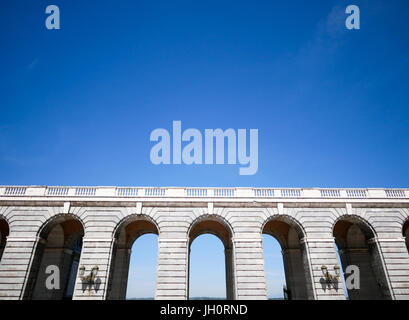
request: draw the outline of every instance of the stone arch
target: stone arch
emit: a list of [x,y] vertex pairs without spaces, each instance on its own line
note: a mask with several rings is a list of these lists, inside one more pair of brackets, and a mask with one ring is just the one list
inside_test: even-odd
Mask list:
[[187,298],[189,297],[190,269],[190,256],[191,246],[194,240],[201,235],[206,234],[212,234],[219,238],[223,244],[225,249],[226,291],[226,296],[227,300],[231,300],[235,299],[235,274],[233,256],[233,245],[232,241],[234,233],[232,227],[228,221],[220,215],[210,214],[204,214],[192,221],[187,231],[187,236],[189,241],[188,250],[189,257],[188,258],[188,273]]
[[145,234],[154,234],[159,235],[160,231],[159,225],[150,216],[143,214],[132,214],[123,218],[116,226],[113,232],[114,243],[113,247],[107,295],[107,299],[114,300],[122,300],[126,298],[131,252],[132,245],[139,237]]
[[[81,251],[82,243],[82,239],[84,235],[84,224],[80,218],[71,214],[57,214],[46,220],[39,229],[37,233],[39,239],[33,256],[27,284],[24,295],[24,299],[43,299],[52,300],[71,299],[73,294],[74,287]],[[45,285],[46,280],[49,274],[46,274],[46,268],[51,265],[58,266],[59,274],[59,289],[48,290]]]
[[341,248],[347,244],[346,232],[351,225],[355,225],[362,231],[362,235],[365,237],[366,241],[368,241],[377,237],[377,233],[370,223],[370,222],[366,220],[360,216],[356,215],[342,215],[337,218],[333,223],[332,227],[332,231],[333,235],[338,235],[334,237],[338,248]]
[[143,214],[132,214],[125,217],[120,221],[117,224],[113,231],[113,237],[117,242],[121,242],[121,233],[125,228],[127,238],[126,238],[129,248],[131,247],[133,242],[140,236],[144,234],[151,233],[159,235],[160,231],[160,227],[154,219],[147,215]]
[[340,217],[333,223],[333,233],[344,273],[348,266],[357,266],[359,270],[359,279],[355,280],[359,282],[359,288],[348,288],[348,281],[346,290],[347,290],[349,299],[354,300],[369,300],[391,299],[391,295],[387,281],[387,277],[383,265],[383,260],[377,241],[377,234],[374,228],[368,221],[357,215],[345,215]]
[[1,261],[2,255],[5,247],[6,245],[8,235],[9,237],[10,229],[9,224],[7,219],[2,215],[0,215],[0,263]]
[[189,247],[194,239],[203,234],[212,234],[218,237],[222,242],[226,248],[231,248],[231,241],[234,235],[233,228],[229,222],[223,217],[218,215],[213,215],[205,214],[198,217],[190,223],[190,225],[187,231],[187,235],[189,239]]
[[[262,223],[260,230],[260,234],[268,234],[274,237],[281,238],[277,239],[282,246],[286,247],[286,241],[283,241],[282,235],[277,232],[276,228],[269,228],[268,224],[274,224],[274,222],[277,222],[277,227],[280,228],[280,224],[282,229],[285,223],[288,228],[293,230],[297,235],[300,240],[304,238],[306,235],[304,228],[300,222],[293,217],[288,215],[281,215],[277,214],[269,217]],[[283,231],[285,230],[280,230]]]
[[61,214],[54,215],[50,217],[44,222],[42,224],[39,229],[37,233],[37,236],[41,238],[46,238],[51,229],[56,225],[60,224],[67,221],[74,220],[80,223],[84,234],[86,229],[84,221],[78,216],[70,213],[59,213]]
[[286,288],[285,288],[288,299],[299,300],[303,300],[308,299],[309,293],[312,289],[310,285],[311,280],[308,276],[308,272],[309,268],[305,245],[302,240],[304,239],[305,235],[304,229],[298,221],[292,217],[287,215],[274,215],[266,219],[262,225],[261,230],[261,234],[267,234],[275,238],[279,243],[282,249],[282,253],[286,283]]

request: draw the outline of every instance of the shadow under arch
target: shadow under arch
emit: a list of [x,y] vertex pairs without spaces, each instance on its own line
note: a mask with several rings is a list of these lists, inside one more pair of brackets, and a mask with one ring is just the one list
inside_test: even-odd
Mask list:
[[402,234],[405,239],[406,245],[409,252],[409,216],[404,223],[402,229]]
[[78,216],[73,214],[67,213],[61,213],[53,216],[49,218],[42,224],[37,233],[37,236],[43,239],[45,239],[48,235],[52,228],[59,224],[69,221],[75,221],[80,224],[83,231],[84,233],[85,228],[85,224],[82,219]]
[[[84,234],[84,225],[82,220],[77,216],[70,214],[58,214],[45,221],[36,235],[40,238],[38,242],[33,256],[26,287],[22,299],[45,300],[53,300],[72,299],[82,246],[82,241]],[[55,289],[49,290],[46,286],[46,278],[52,275],[46,273],[46,268],[51,265],[57,266],[59,273],[59,289]]]
[[187,233],[189,241],[188,250],[189,257],[188,258],[188,273],[187,298],[189,298],[190,276],[190,256],[191,246],[194,240],[201,235],[206,234],[211,234],[216,236],[224,244],[226,277],[226,300],[234,300],[235,298],[234,268],[233,255],[233,246],[232,242],[233,234],[233,229],[227,220],[220,216],[212,214],[212,215],[205,214],[198,217],[191,223]]
[[300,300],[313,299],[313,291],[309,274],[309,268],[306,248],[302,240],[305,236],[305,231],[299,222],[292,217],[287,215],[275,215],[268,218],[263,224],[260,233],[269,235],[275,238],[281,246],[286,283],[286,287],[284,289],[284,298],[291,300]]
[[354,283],[360,286],[348,288],[349,284],[346,280],[348,296],[350,300],[376,300],[391,299],[391,295],[387,281],[387,277],[384,270],[382,257],[377,240],[377,235],[375,230],[370,223],[361,217],[354,215],[342,215],[334,222],[333,229],[333,234],[340,258],[343,271],[345,275],[348,266],[358,266],[359,273],[359,277],[354,279]]
[[1,214],[0,217],[0,263],[1,261],[2,256],[5,246],[6,246],[7,238],[9,235],[10,231],[9,224],[5,217],[4,218]]
[[132,245],[139,237],[145,234],[154,234],[159,235],[160,231],[158,224],[149,216],[142,214],[133,214],[126,217],[119,222],[113,232],[113,238],[115,239],[113,247],[109,277],[107,295],[107,299],[112,300],[125,300],[126,298],[128,280]]

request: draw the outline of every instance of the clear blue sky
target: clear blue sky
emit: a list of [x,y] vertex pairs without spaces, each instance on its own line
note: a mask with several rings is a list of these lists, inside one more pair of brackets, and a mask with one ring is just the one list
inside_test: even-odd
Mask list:
[[[407,187],[409,179],[409,51],[409,2],[405,0],[245,1],[61,1],[3,0],[0,5],[0,184],[9,185],[224,186],[341,187]],[[184,129],[259,129],[259,169],[255,176],[239,176],[238,166],[216,165],[189,166],[185,165],[154,166],[150,161],[150,134],[156,127],[171,130],[172,120],[181,120]],[[361,8],[361,30],[350,31],[345,28],[345,7],[353,3]],[[45,29],[45,6],[57,4],[61,11],[61,30]]]
[[[0,71],[0,184],[71,185],[257,186],[344,187],[405,187],[409,178],[409,113],[408,102],[409,80],[409,1],[352,1],[361,8],[361,31],[350,31],[345,28],[345,8],[351,1],[196,1],[37,1],[7,0],[0,3]],[[255,176],[238,176],[238,165],[156,166],[150,163],[149,153],[153,143],[149,142],[150,131],[162,127],[171,130],[172,120],[181,120],[184,128],[193,127],[203,132],[205,128],[255,128],[259,130],[259,170]],[[56,3],[61,9],[61,30],[45,29],[45,6]]]

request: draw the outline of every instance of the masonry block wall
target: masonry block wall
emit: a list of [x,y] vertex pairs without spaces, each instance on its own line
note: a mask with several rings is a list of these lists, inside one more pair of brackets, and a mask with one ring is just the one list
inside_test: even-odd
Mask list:
[[44,270],[47,264],[61,265],[65,270],[60,291],[69,287],[69,275],[72,270],[68,267],[72,252],[69,246],[79,235],[82,240],[82,249],[78,264],[89,274],[93,267],[98,266],[98,272],[95,283],[90,286],[78,272],[74,281],[73,299],[125,299],[131,243],[144,233],[156,233],[158,237],[158,255],[155,299],[189,299],[189,266],[190,246],[196,237],[205,233],[211,233],[219,237],[225,247],[226,291],[228,299],[267,299],[265,260],[262,239],[263,234],[269,234],[277,238],[282,247],[287,286],[292,299],[345,299],[346,288],[341,280],[328,286],[321,269],[324,264],[332,274],[338,264],[337,247],[343,265],[355,264],[361,267],[362,289],[360,293],[352,291],[348,292],[350,299],[369,297],[383,299],[409,299],[409,257],[405,227],[409,218],[409,202],[407,198],[386,203],[380,200],[364,201],[358,199],[330,200],[304,199],[300,202],[293,199],[266,199],[256,202],[253,198],[238,199],[195,198],[193,202],[185,198],[139,198],[131,197],[118,199],[110,197],[65,198],[0,196],[0,226],[7,224],[8,232],[4,227],[0,232],[8,234],[1,243],[2,253],[0,264],[0,299],[56,299],[65,296],[63,291],[51,293],[44,288],[45,276]]

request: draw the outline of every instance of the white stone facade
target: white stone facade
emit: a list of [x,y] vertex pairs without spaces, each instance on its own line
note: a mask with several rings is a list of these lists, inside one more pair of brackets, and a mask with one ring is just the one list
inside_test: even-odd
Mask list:
[[[409,189],[313,189],[203,188],[152,188],[84,187],[0,186],[0,299],[61,299],[69,285],[70,274],[75,274],[74,262],[88,271],[94,266],[99,266],[97,282],[88,290],[77,273],[72,299],[123,299],[126,292],[130,247],[136,238],[145,233],[157,233],[159,242],[155,299],[187,299],[189,284],[189,257],[190,245],[194,238],[204,233],[212,233],[218,236],[225,246],[226,260],[226,290],[228,299],[267,299],[262,233],[272,234],[282,245],[287,285],[293,299],[346,299],[342,280],[330,287],[324,281],[321,266],[326,265],[330,271],[338,264],[335,242],[339,249],[343,267],[352,264],[358,265],[361,271],[361,290],[348,292],[351,299],[409,299]],[[62,277],[61,292],[49,292],[44,287],[44,268],[49,264],[60,265]],[[82,251],[78,257],[75,253],[75,242],[82,237]]]

